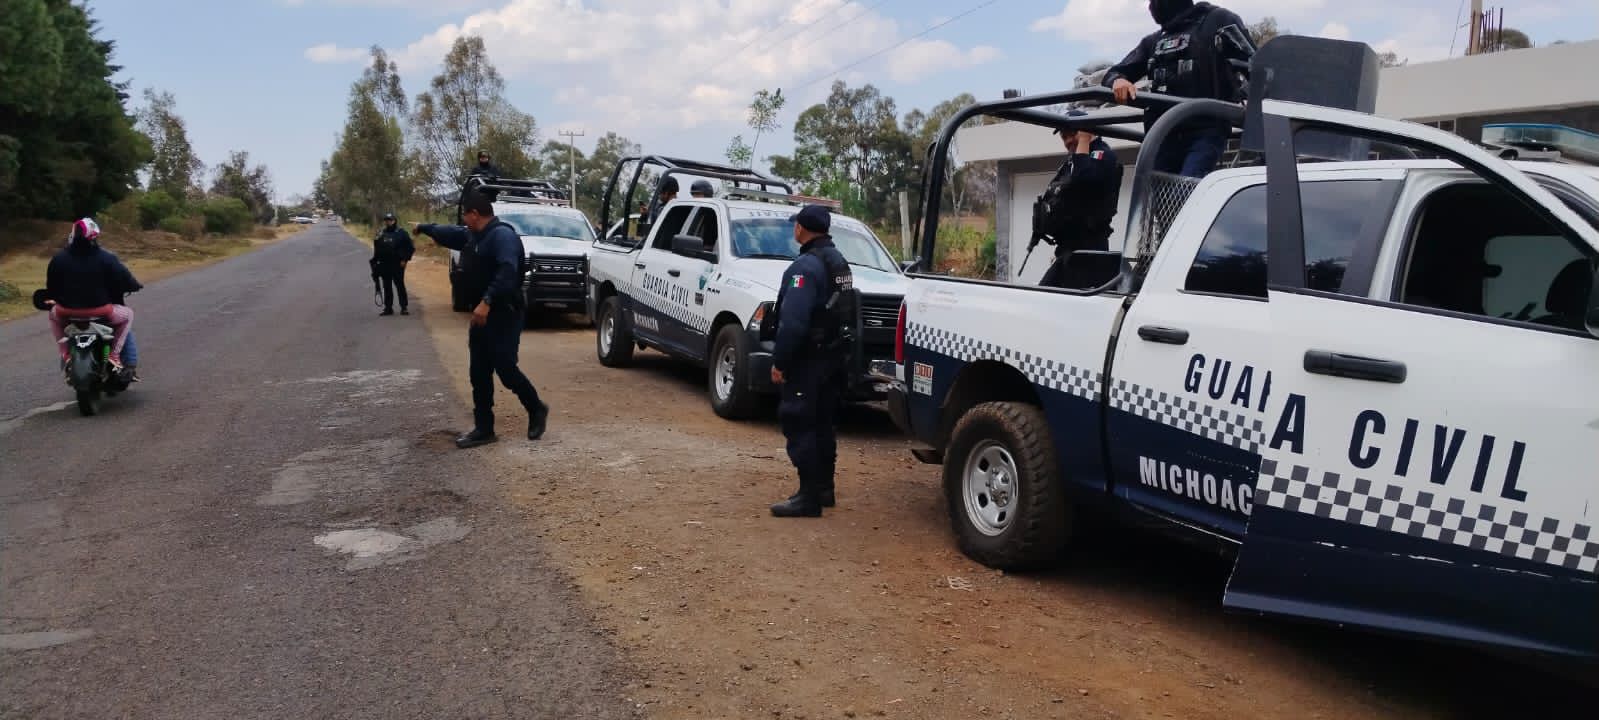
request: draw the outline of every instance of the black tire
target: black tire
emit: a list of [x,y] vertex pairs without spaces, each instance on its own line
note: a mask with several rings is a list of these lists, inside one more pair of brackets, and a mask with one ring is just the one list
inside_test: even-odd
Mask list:
[[90,390],[78,390],[76,393],[76,402],[81,415],[87,417],[91,417],[98,414],[100,401],[100,395],[98,391]]
[[[599,321],[596,325],[596,348],[598,358],[602,365],[615,368],[626,367],[631,364],[634,351],[634,341],[621,315],[619,298],[615,296],[607,297],[601,304],[599,311]],[[610,332],[610,338],[605,336]]]
[[[707,364],[707,393],[714,411],[723,418],[736,420],[750,418],[756,410],[758,398],[750,386],[749,349],[747,336],[737,324],[726,324],[717,333]],[[724,356],[731,364],[730,368],[723,366]]]
[[[974,406],[957,422],[944,463],[943,481],[950,519],[960,547],[967,556],[987,566],[1005,570],[1033,569],[1054,564],[1068,541],[1073,523],[1047,421],[1041,409],[1024,403],[996,402]],[[967,504],[966,478],[969,471],[990,467],[1003,469],[1007,458],[1016,476],[998,488],[988,484],[971,492],[973,510]],[[986,511],[997,514],[999,521],[983,527],[979,519]],[[1006,496],[998,499],[984,489],[1004,492]],[[998,456],[989,452],[998,448]]]
[[460,285],[456,280],[456,273],[453,261],[450,265],[450,277],[452,308],[454,312],[462,313],[471,312],[474,308],[474,298],[467,297]]

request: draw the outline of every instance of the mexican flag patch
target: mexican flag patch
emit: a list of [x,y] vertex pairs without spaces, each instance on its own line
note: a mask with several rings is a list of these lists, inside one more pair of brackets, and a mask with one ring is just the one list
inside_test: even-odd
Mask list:
[[791,277],[791,287],[796,288],[804,288],[804,276],[797,274]]
[[1104,159],[1104,151],[1095,151],[1090,154],[1092,159],[1100,160]]

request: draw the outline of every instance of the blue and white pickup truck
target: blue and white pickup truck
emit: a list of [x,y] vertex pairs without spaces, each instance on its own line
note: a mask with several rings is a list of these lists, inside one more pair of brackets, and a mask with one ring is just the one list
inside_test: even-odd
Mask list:
[[[1236,558],[1223,602],[1228,607],[1569,658],[1599,658],[1599,293],[1599,171],[1580,165],[1505,162],[1448,132],[1360,113],[1268,99],[1257,100],[1265,130],[1265,166],[1219,170],[1196,182],[1152,173],[1152,150],[1176,122],[1176,108],[1151,129],[1138,163],[1126,253],[1076,253],[1074,287],[1032,287],[915,273],[897,322],[899,376],[888,402],[897,423],[919,442],[918,458],[939,464],[952,526],[964,553],[995,568],[1049,564],[1072,539],[1075,517],[1113,515],[1221,546]],[[932,258],[943,157],[956,126],[980,113],[1075,130],[1081,125],[1031,108],[1104,95],[1095,89],[976,105],[956,117],[938,142],[925,194],[922,258]],[[1427,158],[1300,163],[1294,144],[1305,129],[1358,137]],[[1196,107],[1242,126],[1244,114]]]
[[[707,368],[707,396],[716,412],[727,418],[748,417],[762,395],[775,395],[778,389],[770,382],[771,348],[760,339],[760,323],[775,303],[784,271],[799,252],[791,218],[802,204],[825,201],[762,189],[729,187],[715,197],[679,198],[653,211],[661,219],[641,235],[634,219],[613,225],[590,254],[588,298],[596,325],[596,355],[609,368],[629,365],[635,348],[652,348]],[[855,285],[862,293],[861,333],[852,362],[850,395],[857,399],[882,398],[889,378],[883,367],[892,367],[894,323],[908,282],[899,266],[866,224],[835,212],[831,232],[839,250],[853,267]],[[668,158],[644,159],[667,168],[662,180],[675,174],[724,179],[727,184],[760,184],[787,190],[786,185],[746,170]],[[608,196],[612,195],[623,167],[619,165]]]

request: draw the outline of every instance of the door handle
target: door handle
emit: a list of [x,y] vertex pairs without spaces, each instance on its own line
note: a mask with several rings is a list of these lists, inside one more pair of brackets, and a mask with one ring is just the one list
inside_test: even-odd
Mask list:
[[1146,341],[1165,344],[1182,345],[1187,343],[1189,336],[1188,331],[1182,329],[1158,326],[1144,325],[1137,330],[1140,338]]
[[1407,375],[1407,366],[1401,362],[1356,356],[1328,351],[1310,350],[1305,353],[1303,363],[1304,370],[1309,373],[1361,380],[1399,384],[1405,382]]
[[681,277],[681,271],[676,269],[668,270],[668,275],[675,277]]
[[647,266],[643,263],[639,263],[637,261],[634,265],[636,269],[645,269],[646,267]]

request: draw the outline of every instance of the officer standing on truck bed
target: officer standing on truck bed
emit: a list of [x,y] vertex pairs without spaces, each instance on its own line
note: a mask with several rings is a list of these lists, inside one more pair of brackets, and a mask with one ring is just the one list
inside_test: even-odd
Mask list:
[[787,443],[787,452],[799,475],[799,491],[786,501],[770,507],[776,517],[820,517],[823,507],[833,507],[836,458],[835,418],[845,384],[845,347],[841,347],[840,318],[853,307],[853,276],[849,265],[829,236],[831,216],[826,207],[811,205],[803,207],[794,217],[794,235],[802,250],[787,270],[772,314],[777,318],[771,377],[781,388],[779,417]]
[[[1077,250],[1107,251],[1122,182],[1123,169],[1116,155],[1103,139],[1089,131],[1059,131],[1069,157],[1034,204],[1033,233],[1028,252],[1041,240],[1055,245],[1055,260],[1038,284],[1048,287],[1064,287],[1066,260]],[[1071,110],[1069,117],[1084,117],[1088,114],[1081,110]]]
[[[1138,95],[1134,83],[1148,77],[1152,92],[1175,96],[1241,102],[1246,95],[1248,67],[1256,49],[1241,18],[1231,11],[1195,0],[1149,0],[1149,11],[1161,29],[1145,37],[1121,62],[1108,69],[1101,83],[1114,90],[1117,102],[1125,104]],[[1231,126],[1208,120],[1188,123],[1171,133],[1158,149],[1155,170],[1197,178],[1208,174],[1219,162],[1231,133]],[[1144,110],[1146,131],[1160,116],[1163,110]]]
[[384,217],[384,227],[374,241],[374,250],[371,262],[373,271],[381,282],[384,307],[381,316],[394,316],[394,301],[397,290],[401,315],[408,315],[408,295],[405,284],[405,270],[414,253],[414,245],[410,234],[398,226],[396,216],[388,212]]
[[516,365],[526,308],[521,286],[522,244],[516,229],[495,216],[489,196],[470,190],[461,199],[464,227],[425,224],[416,226],[415,233],[432,237],[438,244],[459,252],[463,286],[481,300],[472,313],[468,339],[470,359],[469,376],[473,393],[474,429],[456,439],[456,446],[465,449],[495,442],[493,403],[495,374],[518,398],[529,414],[528,440],[537,440],[544,434],[549,410],[529,380]]

